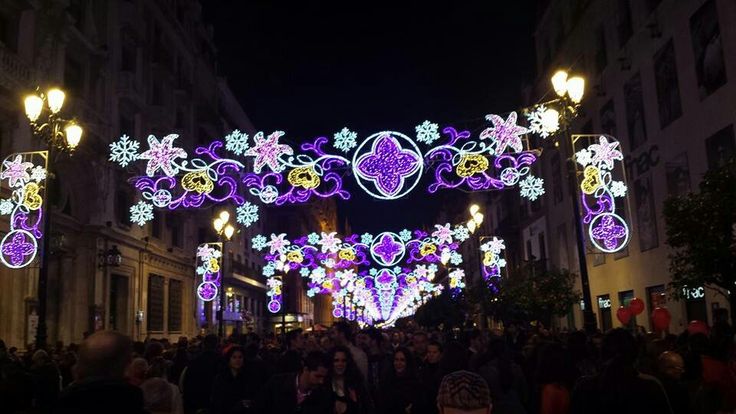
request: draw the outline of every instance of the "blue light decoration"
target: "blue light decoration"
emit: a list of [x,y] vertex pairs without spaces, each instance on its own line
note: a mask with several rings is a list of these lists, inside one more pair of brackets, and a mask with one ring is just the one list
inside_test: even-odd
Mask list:
[[266,261],[263,274],[268,281],[270,301],[268,309],[275,314],[281,307],[280,299],[281,275],[291,271],[299,271],[301,276],[309,279],[307,295],[311,297],[320,294],[332,295],[333,301],[333,315],[342,315],[337,317],[353,317],[361,323],[370,324],[389,321],[413,312],[430,297],[441,292],[443,286],[432,282],[441,266],[451,261],[455,266],[462,264],[462,256],[457,252],[461,242],[467,239],[467,229],[461,225],[436,225],[433,232],[403,230],[399,234],[392,232],[354,234],[340,239],[336,233],[313,233],[294,240],[287,239],[285,234],[271,234],[269,240],[260,234],[252,239],[252,245],[259,250],[267,249],[264,257]]
[[202,280],[197,289],[197,295],[202,301],[207,302],[212,301],[217,297],[221,283],[222,243],[216,242],[211,243],[203,243],[198,246],[196,254],[196,273]]
[[0,172],[0,185],[10,191],[10,198],[6,199],[0,198],[0,215],[9,215],[9,230],[0,241],[0,261],[7,267],[16,269],[25,267],[32,263],[38,253],[39,241],[43,236],[44,205],[46,193],[46,183],[48,156],[48,151],[36,151],[11,154],[3,160]]
[[[583,209],[581,211],[583,223],[588,226],[588,233],[590,241],[595,248],[604,253],[611,253],[619,251],[627,245],[630,238],[629,226],[626,221],[619,213],[625,211],[627,188],[623,161],[624,157],[620,149],[620,144],[614,137],[607,135],[572,135],[572,141],[580,192],[579,195]],[[617,205],[616,199],[623,199]]]

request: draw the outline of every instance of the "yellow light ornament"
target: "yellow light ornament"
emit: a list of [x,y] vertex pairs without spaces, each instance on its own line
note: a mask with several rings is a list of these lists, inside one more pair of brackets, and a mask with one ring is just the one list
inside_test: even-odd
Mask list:
[[484,253],[483,265],[487,267],[494,265],[496,262],[496,256],[493,252],[489,251]]
[[297,251],[292,251],[288,253],[287,253],[286,257],[289,262],[297,263],[301,263],[304,259],[302,254],[300,251],[296,250]]
[[353,261],[355,258],[355,252],[351,249],[343,249],[339,251],[338,256],[340,259],[349,261]]
[[461,159],[459,163],[456,168],[456,174],[461,177],[469,177],[477,173],[485,171],[489,167],[489,163],[488,159],[484,156],[479,154],[465,154]]
[[581,190],[586,194],[593,194],[601,185],[600,173],[599,169],[593,166],[587,166],[584,171],[583,175],[584,175],[583,179],[580,185]]
[[214,184],[207,174],[206,170],[200,170],[198,171],[190,172],[184,175],[181,182],[184,189],[188,191],[194,191],[200,194],[209,193],[214,189]]
[[30,210],[38,210],[41,206],[43,202],[43,198],[38,194],[40,189],[36,183],[30,182],[25,187],[22,204]]
[[308,166],[309,167],[299,167],[295,168],[289,172],[287,179],[292,186],[297,187],[302,187],[306,189],[311,189],[315,188],[319,186],[321,181],[319,176],[313,168]]
[[220,270],[220,266],[218,261],[217,258],[210,258],[209,261],[209,267],[212,272],[217,272]]
[[436,245],[432,243],[425,243],[421,245],[420,249],[420,253],[422,256],[426,256],[435,253],[437,249]]

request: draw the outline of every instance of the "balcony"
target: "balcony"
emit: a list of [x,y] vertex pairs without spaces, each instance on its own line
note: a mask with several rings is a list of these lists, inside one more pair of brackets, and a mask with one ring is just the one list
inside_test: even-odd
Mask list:
[[10,50],[0,43],[0,83],[10,89],[17,89],[26,88],[30,86],[32,82],[32,71],[29,65],[20,59],[17,54]]

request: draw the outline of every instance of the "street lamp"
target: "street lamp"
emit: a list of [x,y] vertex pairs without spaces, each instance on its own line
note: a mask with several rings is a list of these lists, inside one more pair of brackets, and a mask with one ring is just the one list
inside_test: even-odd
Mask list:
[[[51,88],[45,94],[39,92],[26,96],[24,100],[24,111],[30,122],[32,135],[44,140],[47,146],[48,155],[47,172],[47,180],[53,179],[53,163],[55,151],[72,154],[81,141],[83,130],[74,120],[64,119],[60,115],[66,96],[65,92],[58,88]],[[52,214],[50,208],[45,218],[42,245],[43,245],[37,290],[39,318],[36,337],[36,346],[40,349],[45,348],[47,335],[46,330],[46,313],[48,269],[49,243]],[[43,110],[47,107],[48,111]]]
[[584,94],[585,86],[585,79],[579,76],[569,77],[567,72],[559,70],[551,78],[551,82],[562,106],[562,113],[561,118],[563,122],[565,140],[570,147],[570,157],[568,157],[568,175],[573,206],[573,221],[575,225],[577,250],[583,296],[583,319],[584,329],[588,332],[595,332],[597,324],[592,308],[591,293],[590,289],[585,245],[585,236],[583,227],[580,221],[580,209],[578,197],[575,165],[572,157],[573,149],[570,137],[570,122],[577,114],[578,108]]
[[225,334],[225,327],[224,314],[226,303],[225,286],[225,279],[226,273],[225,268],[227,261],[225,257],[227,243],[232,237],[236,229],[232,225],[228,223],[231,214],[226,210],[222,210],[214,220],[213,218],[213,227],[223,247],[222,252],[223,255],[221,261],[221,273],[220,304],[219,303],[220,308],[216,315],[218,320],[218,337],[223,338]]

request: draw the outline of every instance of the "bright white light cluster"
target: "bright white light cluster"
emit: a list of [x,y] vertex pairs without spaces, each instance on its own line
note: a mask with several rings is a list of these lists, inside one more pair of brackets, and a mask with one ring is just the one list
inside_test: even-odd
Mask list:
[[140,226],[144,225],[149,221],[153,220],[154,216],[153,211],[153,205],[142,200],[130,207],[130,218],[131,222],[139,225]]

